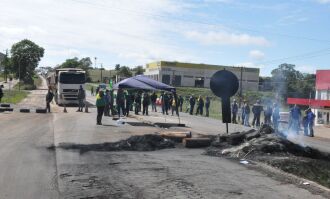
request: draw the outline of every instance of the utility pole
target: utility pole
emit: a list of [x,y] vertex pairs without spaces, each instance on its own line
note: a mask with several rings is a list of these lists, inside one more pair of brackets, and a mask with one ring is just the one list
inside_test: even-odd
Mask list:
[[[239,99],[239,108],[241,111],[242,96],[242,85],[243,71],[243,67],[240,67],[240,84]],[[240,120],[240,118],[241,114],[238,115],[238,120]]]
[[103,79],[102,74],[103,68],[103,64],[101,62],[101,69],[100,67],[101,73],[101,82],[103,82],[103,80],[102,77]]

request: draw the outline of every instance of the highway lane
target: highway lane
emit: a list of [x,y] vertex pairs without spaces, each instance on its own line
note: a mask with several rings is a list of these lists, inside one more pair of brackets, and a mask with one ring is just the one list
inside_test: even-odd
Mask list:
[[43,115],[32,113],[28,114],[14,113],[9,114],[0,114],[0,198],[12,199],[23,198],[27,199],[46,198],[59,198],[57,187],[57,180],[56,159],[55,152],[47,149],[54,141],[52,121],[52,115]]

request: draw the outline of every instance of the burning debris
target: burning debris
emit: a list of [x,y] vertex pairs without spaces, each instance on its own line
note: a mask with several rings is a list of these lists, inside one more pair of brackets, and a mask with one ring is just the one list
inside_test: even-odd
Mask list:
[[330,169],[328,165],[330,165],[330,154],[322,152],[310,147],[305,147],[294,143],[286,139],[286,135],[281,133],[274,133],[273,129],[268,125],[263,125],[258,131],[252,130],[245,132],[239,132],[228,135],[219,136],[219,139],[213,142],[211,147],[206,150],[206,155],[235,158],[262,162],[278,168],[286,172],[292,173],[301,177],[315,181],[325,186],[330,187]]
[[125,140],[118,141],[118,142],[95,144],[84,144],[64,143],[60,143],[58,147],[63,149],[70,150],[79,150],[81,154],[90,151],[124,151],[122,150],[131,151],[151,151],[169,148],[174,148],[176,144],[172,141],[164,138],[158,135],[152,134],[145,134],[147,135],[137,136],[133,136]]

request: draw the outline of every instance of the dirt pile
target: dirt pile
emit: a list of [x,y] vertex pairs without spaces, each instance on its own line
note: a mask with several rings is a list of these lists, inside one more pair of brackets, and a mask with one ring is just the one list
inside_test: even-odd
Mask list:
[[64,143],[60,143],[58,147],[63,149],[70,150],[79,150],[81,154],[90,151],[124,151],[122,150],[131,151],[151,151],[169,148],[173,148],[175,147],[175,143],[171,140],[165,139],[158,135],[152,134],[145,134],[147,135],[137,136],[133,136],[125,140],[123,140],[116,142],[111,142],[96,144],[84,144]]
[[319,183],[325,186],[330,187],[330,162],[330,154],[319,151],[313,148],[301,146],[290,141],[281,133],[275,134],[272,128],[267,125],[263,125],[258,131],[252,130],[245,132],[239,132],[228,135],[220,136],[217,140],[213,142],[211,147],[206,150],[206,155],[216,156],[220,156],[234,158],[257,161],[265,163],[282,170]]

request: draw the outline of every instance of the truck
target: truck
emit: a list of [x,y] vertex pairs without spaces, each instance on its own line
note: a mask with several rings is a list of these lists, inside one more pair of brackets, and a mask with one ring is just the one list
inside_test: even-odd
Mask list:
[[86,72],[84,70],[77,68],[61,68],[56,70],[47,76],[47,82],[49,89],[51,89],[54,95],[55,102],[59,105],[70,104],[78,104],[78,91],[81,85],[85,91],[86,76]]

